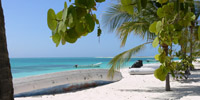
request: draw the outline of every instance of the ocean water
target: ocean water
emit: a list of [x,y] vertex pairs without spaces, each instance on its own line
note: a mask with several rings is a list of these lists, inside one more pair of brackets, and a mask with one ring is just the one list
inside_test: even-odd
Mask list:
[[[75,57],[77,58],[12,58],[10,59],[12,75],[13,75],[13,78],[18,78],[30,76],[37,75],[45,74],[50,73],[63,71],[72,70],[85,69],[83,68],[77,68],[73,66],[76,65],[86,65],[95,64],[100,62],[102,63],[100,67],[97,68],[104,68],[102,69],[109,68],[111,67],[108,65],[109,61],[113,58],[101,58],[83,57],[79,57],[81,58]],[[154,60],[154,58],[132,58],[129,62],[124,65],[123,67],[130,67],[135,61],[139,60],[143,60],[143,63],[156,63],[155,61],[147,62],[147,60]],[[87,69],[89,69],[88,67]]]

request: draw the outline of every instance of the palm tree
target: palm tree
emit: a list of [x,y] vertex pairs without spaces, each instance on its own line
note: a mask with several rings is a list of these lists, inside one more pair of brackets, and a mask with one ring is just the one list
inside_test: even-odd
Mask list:
[[0,1],[0,100],[14,100],[13,95],[13,87],[12,78],[10,64],[8,56],[7,44],[6,42],[5,27],[4,18],[3,11],[2,7],[1,0]]
[[[152,41],[154,38],[154,34],[151,34],[148,29],[151,23],[155,21],[159,20],[159,19],[156,12],[159,6],[160,7],[162,6],[160,5],[154,1],[148,1],[146,9],[143,9],[140,13],[138,10],[137,1],[133,0],[133,3],[130,5],[133,6],[133,13],[131,15],[122,11],[124,10],[120,3],[116,4],[117,5],[112,5],[104,15],[104,22],[106,26],[108,26],[111,31],[115,30],[116,32],[117,30],[117,35],[120,37],[121,41],[121,46],[124,46],[126,42],[127,37],[132,33],[133,33],[136,35],[140,35],[143,39],[147,39],[147,43],[142,44],[124,52],[116,56],[111,60],[109,64],[112,65],[109,72],[109,75],[113,75],[115,71],[115,69],[119,69],[121,65],[125,62],[129,61],[132,55],[136,53],[145,47],[145,44],[151,43],[151,39]],[[167,74],[166,79],[166,91],[169,91],[170,89],[169,78],[169,74]],[[197,17],[198,18],[200,10],[195,8],[199,8],[198,4],[194,6],[191,8],[196,10],[197,11],[193,11]],[[161,45],[164,50],[166,54],[166,57],[168,54],[168,48],[169,46],[165,44],[163,44]],[[192,59],[192,51],[194,51],[192,47],[191,46],[190,49],[190,55]],[[193,38],[192,33],[193,35],[192,29],[191,31],[191,39]],[[194,45],[191,43],[190,43],[189,42],[190,46]],[[130,11],[131,10],[127,11],[130,12]],[[193,27],[195,26],[193,25],[192,25]],[[187,2],[190,3],[192,2]]]
[[[123,10],[121,7],[122,5],[120,3],[111,5],[103,16],[103,20],[104,26],[108,28],[110,32],[111,31],[116,31],[117,33],[117,37],[118,35],[121,40],[121,47],[123,47],[125,45],[127,38],[130,34],[133,34],[141,36],[142,38],[147,40],[147,42],[139,45],[131,49],[121,53],[114,57],[109,63],[111,65],[112,65],[110,69],[109,75],[113,75],[115,69],[119,69],[121,65],[125,62],[129,61],[132,55],[145,48],[145,45],[151,43],[155,36],[153,33],[149,32],[149,28],[150,24],[159,19],[156,12],[158,7],[156,6],[156,2],[150,1],[152,2],[148,2],[146,9],[142,10],[139,14],[136,10],[133,14],[130,14],[124,11]],[[137,9],[137,4],[136,4],[132,6],[135,8],[133,9]]]
[[[108,75],[113,77],[114,73],[116,69],[119,70],[121,65],[130,60],[132,55],[136,54],[139,51],[143,49],[144,49],[146,44],[152,43],[152,40],[154,40],[155,34],[149,32],[149,25],[155,21],[159,20],[159,18],[157,15],[157,11],[158,7],[161,7],[161,5],[155,1],[148,1],[147,4],[146,8],[141,11],[138,10],[137,1],[137,0],[131,4],[133,7],[133,14],[129,15],[131,14],[124,12],[121,4],[119,3],[111,6],[108,10],[104,15],[103,17],[105,26],[108,26],[111,32],[112,31],[117,30],[117,36],[119,36],[121,40],[121,47],[125,45],[128,35],[132,34],[130,33],[141,36],[142,38],[147,40],[147,42],[143,44],[141,44],[131,49],[121,53],[114,57],[109,63],[111,66],[110,70]],[[169,76],[169,74],[167,74],[166,79],[166,85],[165,89],[166,91],[170,91]],[[166,54],[167,56],[168,54],[168,45],[163,44],[162,46]]]

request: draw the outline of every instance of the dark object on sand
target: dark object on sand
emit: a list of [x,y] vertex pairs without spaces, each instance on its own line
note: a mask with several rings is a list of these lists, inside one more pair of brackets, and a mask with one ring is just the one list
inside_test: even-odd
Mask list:
[[143,61],[141,60],[139,60],[135,62],[131,67],[132,68],[141,68],[143,65]]

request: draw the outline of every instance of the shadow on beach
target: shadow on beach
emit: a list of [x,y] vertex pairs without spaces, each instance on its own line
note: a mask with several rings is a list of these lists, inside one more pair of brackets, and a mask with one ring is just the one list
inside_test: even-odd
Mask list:
[[[200,78],[200,70],[194,70],[196,71],[192,71],[192,76],[191,74],[187,80],[184,80],[186,79],[177,81],[172,80],[171,83],[171,91],[165,91],[165,88],[163,87],[151,87],[147,88],[149,87],[142,89],[119,89],[119,91],[126,92],[132,92],[147,93],[151,94],[153,93],[157,94],[162,93],[163,96],[159,96],[150,98],[149,99],[159,100],[168,99],[166,100],[170,99],[175,100],[173,99],[178,99],[178,100],[186,96],[199,96],[200,94],[200,84],[199,86]],[[174,83],[179,85],[174,86],[173,87]]]
[[164,88],[157,88],[157,87],[145,89],[122,89],[119,91],[126,92],[138,92],[142,93],[144,92],[149,93],[147,92],[152,93],[163,93],[163,96],[161,96],[153,98],[148,98],[151,99],[159,100],[168,99],[180,99],[185,96],[199,96],[200,92],[200,86],[196,86],[192,85],[191,86],[187,85],[189,86],[183,86],[172,88],[171,91],[165,91]]

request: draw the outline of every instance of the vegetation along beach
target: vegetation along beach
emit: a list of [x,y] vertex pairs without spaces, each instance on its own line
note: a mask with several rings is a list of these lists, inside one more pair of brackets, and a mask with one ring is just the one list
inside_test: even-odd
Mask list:
[[199,22],[200,8],[200,0],[64,0],[54,1],[44,0],[40,1],[28,0],[14,1],[0,0],[0,100],[63,100],[67,99],[80,100],[174,100],[200,100],[200,26]]

